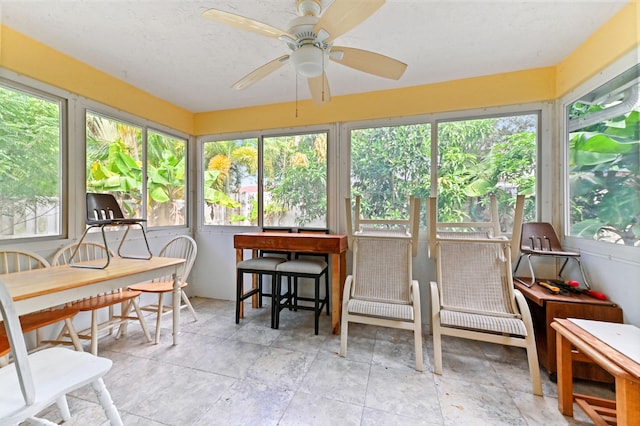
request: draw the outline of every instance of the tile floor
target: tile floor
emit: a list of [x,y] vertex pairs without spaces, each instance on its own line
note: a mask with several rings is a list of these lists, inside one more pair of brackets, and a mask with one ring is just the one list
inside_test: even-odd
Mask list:
[[[119,340],[107,336],[100,341],[100,355],[112,359],[115,364],[104,380],[126,425],[473,425],[586,425],[591,423],[579,409],[575,408],[575,419],[562,416],[557,409],[557,388],[542,371],[544,398],[532,395],[524,350],[447,337],[443,339],[444,367],[443,376],[433,375],[431,359],[433,352],[431,335],[424,331],[425,373],[414,371],[413,336],[411,332],[355,324],[350,327],[347,359],[338,355],[340,338],[329,333],[330,318],[323,315],[319,337],[313,335],[313,313],[308,311],[282,312],[280,330],[270,329],[269,307],[254,310],[247,305],[247,316],[238,326],[234,322],[234,302],[192,298],[200,319],[195,323],[187,311],[182,316],[181,344],[171,346],[170,315],[163,324],[162,342],[157,345],[146,343],[141,332],[132,325],[127,336]],[[87,388],[68,397],[73,419],[64,425],[102,425],[106,419],[91,389]],[[577,391],[612,398],[612,386],[582,382],[576,384]],[[49,408],[44,415],[50,420],[61,421],[56,408]]]

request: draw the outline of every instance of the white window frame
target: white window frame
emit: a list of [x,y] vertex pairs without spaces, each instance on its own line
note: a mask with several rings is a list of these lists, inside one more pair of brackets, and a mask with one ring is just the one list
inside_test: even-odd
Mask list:
[[[559,167],[562,187],[558,193],[561,194],[560,209],[563,229],[567,229],[570,223],[569,211],[570,205],[568,146],[568,117],[567,110],[569,105],[596,89],[637,64],[640,56],[640,47],[629,52],[621,58],[601,71],[591,78],[578,86],[565,95],[558,99],[557,104],[559,122],[558,126],[561,144],[561,153]],[[640,265],[640,248],[571,236],[564,232],[564,245],[570,249],[584,251],[591,254],[634,265]]]

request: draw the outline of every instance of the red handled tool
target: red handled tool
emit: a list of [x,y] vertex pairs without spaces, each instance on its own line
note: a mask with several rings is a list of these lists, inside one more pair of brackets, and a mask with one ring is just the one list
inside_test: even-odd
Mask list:
[[594,291],[590,289],[585,289],[579,288],[579,282],[572,280],[567,281],[555,280],[549,280],[553,285],[558,287],[561,289],[580,294],[585,294],[600,300],[608,300],[607,296],[603,293]]

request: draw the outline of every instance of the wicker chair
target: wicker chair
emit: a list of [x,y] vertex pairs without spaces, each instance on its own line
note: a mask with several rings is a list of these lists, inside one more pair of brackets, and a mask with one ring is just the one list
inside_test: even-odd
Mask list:
[[524,297],[520,292],[514,289],[511,271],[510,242],[505,239],[466,240],[454,239],[439,239],[436,244],[437,282],[431,282],[431,293],[434,352],[434,372],[442,375],[442,349],[441,336],[446,335],[525,348],[527,355],[534,394],[542,396],[542,389],[533,327],[530,312]]
[[412,236],[387,236],[355,233],[353,237],[353,274],[347,276],[343,295],[340,356],[345,357],[347,352],[348,324],[352,322],[410,330],[414,331],[415,353],[415,369],[423,372],[420,299],[418,282],[412,279]]

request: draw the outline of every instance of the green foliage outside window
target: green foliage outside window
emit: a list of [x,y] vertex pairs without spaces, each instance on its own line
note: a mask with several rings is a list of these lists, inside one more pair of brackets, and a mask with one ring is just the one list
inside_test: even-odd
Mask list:
[[151,130],[147,130],[146,156],[147,161],[146,178],[143,174],[143,159],[144,149],[142,128],[87,112],[86,134],[87,146],[87,187],[87,192],[106,192],[115,193],[127,215],[131,217],[143,217],[142,206],[142,184],[146,181],[148,201],[146,214],[149,226],[185,225],[186,145],[186,141]]
[[0,239],[52,235],[58,234],[60,230],[61,165],[60,160],[61,130],[61,102],[49,100],[29,93],[7,87],[0,86]]
[[[570,199],[571,235],[633,246],[640,243],[640,172],[639,168],[640,152],[640,111],[636,109],[625,114],[590,125],[569,134]],[[603,110],[601,105],[585,105],[578,102],[571,106],[570,114],[573,119]]]

